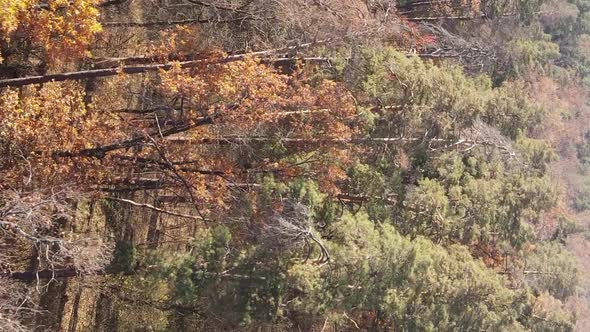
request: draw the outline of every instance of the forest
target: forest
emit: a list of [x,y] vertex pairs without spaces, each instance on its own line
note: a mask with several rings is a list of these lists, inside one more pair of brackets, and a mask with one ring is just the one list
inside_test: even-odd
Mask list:
[[504,331],[590,331],[590,0],[0,0],[0,331]]

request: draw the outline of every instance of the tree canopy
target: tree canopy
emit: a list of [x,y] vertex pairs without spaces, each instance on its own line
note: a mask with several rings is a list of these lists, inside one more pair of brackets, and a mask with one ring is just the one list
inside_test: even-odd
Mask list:
[[584,213],[590,209],[590,145],[587,96],[590,5],[582,1],[261,1],[69,1],[0,0],[0,223],[0,329],[14,330],[121,331],[131,330],[382,331],[584,331],[588,326],[586,249],[588,239]]

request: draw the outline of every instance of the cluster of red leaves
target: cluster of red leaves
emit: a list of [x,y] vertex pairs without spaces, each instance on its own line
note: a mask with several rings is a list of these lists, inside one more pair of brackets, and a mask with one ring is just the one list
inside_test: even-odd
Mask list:
[[419,52],[426,47],[437,43],[437,37],[431,34],[425,33],[419,28],[419,25],[402,17],[400,20],[400,24],[403,28],[401,32],[397,35],[395,37],[394,43],[400,48],[406,50],[410,52]]

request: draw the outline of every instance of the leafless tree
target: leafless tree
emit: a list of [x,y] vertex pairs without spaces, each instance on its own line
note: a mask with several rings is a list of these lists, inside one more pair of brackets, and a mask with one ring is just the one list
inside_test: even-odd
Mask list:
[[322,264],[330,261],[330,255],[326,247],[314,232],[312,224],[311,213],[308,207],[298,202],[287,202],[284,207],[283,211],[275,213],[272,217],[268,226],[265,230],[265,235],[269,238],[276,241],[283,247],[290,248],[303,246],[307,248],[307,252],[306,261],[310,258],[314,244],[318,246],[320,251],[319,257],[316,260],[316,262]]
[[426,46],[423,51],[417,51],[417,55],[423,58],[438,59],[453,59],[470,73],[479,73],[490,69],[497,59],[497,55],[494,49],[489,45],[487,45],[481,41],[474,38],[468,38],[452,32],[440,25],[427,22],[421,22],[419,27],[423,34],[435,37],[431,44]]
[[86,273],[101,271],[110,261],[112,254],[112,245],[100,239],[67,232],[64,226],[73,220],[78,212],[74,205],[85,197],[66,189],[28,192],[5,189],[0,192],[0,331],[23,331],[27,329],[22,323],[26,321],[28,316],[36,313],[35,305],[28,296],[23,285],[12,278],[12,271],[25,269],[32,277],[26,280],[36,281],[36,287],[30,291],[40,291],[55,279],[53,278],[39,278],[39,271],[55,271],[66,268]]
[[496,128],[487,124],[481,120],[477,120],[472,125],[461,132],[460,139],[454,144],[459,144],[463,145],[464,149],[463,151],[468,151],[478,146],[485,146],[493,148],[497,150],[504,155],[508,157],[509,160],[515,160],[519,161],[519,155],[518,150],[514,148],[510,140],[506,137]]
[[23,321],[31,318],[38,310],[31,303],[24,286],[15,282],[8,280],[0,279],[0,331],[5,332],[16,332],[27,331],[30,329],[23,324]]
[[[35,254],[37,269],[45,268],[50,269],[68,267],[74,267],[78,270],[85,271],[92,271],[101,269],[109,262],[111,246],[101,240],[64,233],[60,226],[74,218],[76,212],[73,206],[75,201],[83,199],[82,196],[67,190],[55,190],[48,193],[36,192],[22,192],[6,190],[0,193],[0,246],[7,248],[16,243],[23,247],[30,246]],[[11,260],[12,256],[5,251],[0,258],[0,265],[4,271],[11,270],[14,264]]]

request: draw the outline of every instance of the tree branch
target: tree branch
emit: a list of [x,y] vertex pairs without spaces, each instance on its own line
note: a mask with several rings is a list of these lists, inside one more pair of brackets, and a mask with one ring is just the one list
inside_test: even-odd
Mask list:
[[134,206],[138,207],[147,208],[157,212],[173,216],[184,218],[201,221],[205,221],[206,220],[199,216],[194,216],[170,211],[160,208],[154,206],[150,204],[144,203],[139,203],[132,200],[112,197],[107,197],[106,199],[114,201],[122,202]]

